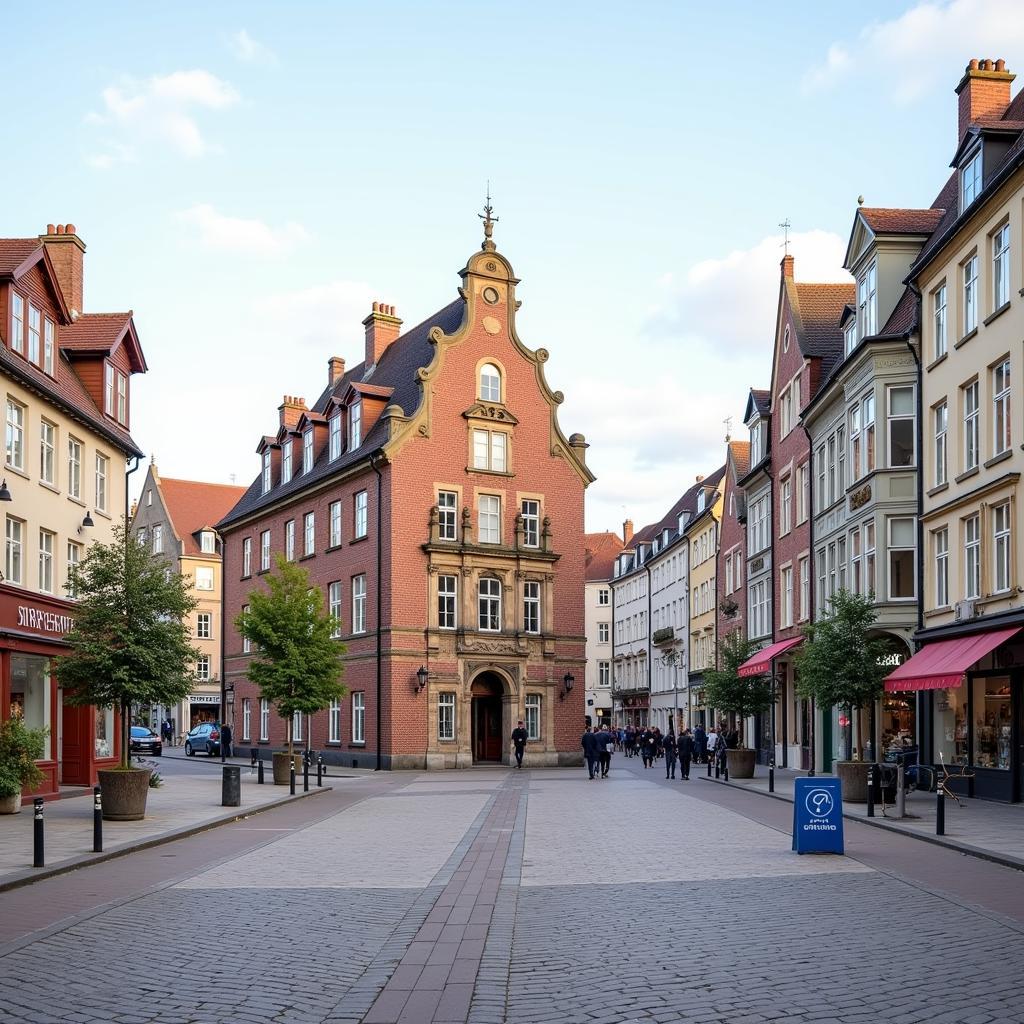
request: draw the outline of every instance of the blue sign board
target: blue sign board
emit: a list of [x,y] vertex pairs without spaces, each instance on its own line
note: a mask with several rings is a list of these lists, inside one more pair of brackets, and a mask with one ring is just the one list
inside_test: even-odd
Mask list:
[[844,854],[841,782],[838,778],[828,777],[796,778],[795,783],[793,836],[792,849],[799,854],[810,853],[831,853]]

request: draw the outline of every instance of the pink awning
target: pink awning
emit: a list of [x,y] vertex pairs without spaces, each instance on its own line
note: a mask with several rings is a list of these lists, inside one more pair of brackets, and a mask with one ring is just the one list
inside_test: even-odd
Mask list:
[[796,637],[777,642],[759,651],[739,667],[738,672],[739,677],[749,677],[769,673],[771,669],[771,663],[774,659],[802,642],[804,637]]
[[953,688],[960,686],[966,670],[1001,644],[1019,632],[1021,627],[1013,627],[1008,629],[972,634],[930,643],[893,671],[885,680],[885,689],[890,692]]

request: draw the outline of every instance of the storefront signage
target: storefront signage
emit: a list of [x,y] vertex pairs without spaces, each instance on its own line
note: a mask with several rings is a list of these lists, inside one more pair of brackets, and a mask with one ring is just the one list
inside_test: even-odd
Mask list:
[[898,667],[903,664],[905,657],[904,653],[894,652],[877,658],[877,665],[884,667]]
[[203,704],[220,705],[220,695],[200,695],[192,694],[189,699],[191,704]]
[[844,854],[844,844],[841,784],[839,778],[797,778],[795,782],[792,849],[799,854],[810,853],[829,853]]
[[66,635],[74,626],[74,620],[73,616],[57,613],[41,608],[23,605],[17,605],[17,623],[18,627],[31,629],[40,632],[62,636]]

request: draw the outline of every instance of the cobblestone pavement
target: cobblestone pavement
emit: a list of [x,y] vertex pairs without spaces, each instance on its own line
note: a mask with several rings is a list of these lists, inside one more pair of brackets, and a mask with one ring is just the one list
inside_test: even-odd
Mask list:
[[[956,890],[971,872],[991,888],[1024,886],[1023,874],[858,825],[857,858],[796,857],[781,830],[705,797],[723,787],[671,785],[616,758],[611,779],[590,782],[582,771],[495,771],[387,777],[335,813],[299,823],[300,804],[261,815],[267,840],[223,855],[237,826],[227,826],[218,850],[210,833],[175,842],[189,871],[111,902],[99,895],[111,862],[0,897],[0,917],[18,913],[26,893],[42,901],[75,876],[98,893],[94,908],[0,946],[0,1020],[5,1024],[347,1024],[551,1022],[635,1022],[907,1024],[925,1022],[1024,1024],[1019,990],[1024,967],[1024,922],[969,903]],[[886,869],[887,859],[899,843],[923,847],[911,857],[891,855],[899,871]],[[729,800],[771,804],[752,795],[728,793]],[[906,864],[922,864],[920,878],[906,874]]]

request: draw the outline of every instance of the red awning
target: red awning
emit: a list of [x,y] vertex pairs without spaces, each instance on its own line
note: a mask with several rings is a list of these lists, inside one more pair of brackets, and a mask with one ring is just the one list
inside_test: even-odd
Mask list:
[[769,673],[771,669],[771,663],[774,659],[802,642],[804,637],[796,637],[777,642],[759,651],[739,667],[738,672],[739,677],[749,677]]
[[927,645],[887,676],[884,689],[891,692],[952,688],[960,686],[967,669],[1004,642],[1019,632],[1021,626],[1001,630],[972,634],[935,642]]

